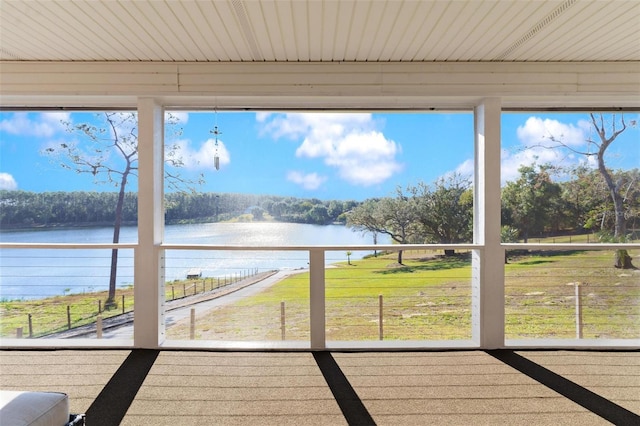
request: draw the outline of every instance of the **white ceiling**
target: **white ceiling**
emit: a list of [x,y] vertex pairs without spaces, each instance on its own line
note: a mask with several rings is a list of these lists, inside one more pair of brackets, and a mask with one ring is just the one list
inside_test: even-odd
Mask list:
[[636,0],[378,0],[126,0],[120,1],[64,0],[0,1],[0,61],[202,61],[207,62],[306,61],[419,61],[640,61],[640,1]]

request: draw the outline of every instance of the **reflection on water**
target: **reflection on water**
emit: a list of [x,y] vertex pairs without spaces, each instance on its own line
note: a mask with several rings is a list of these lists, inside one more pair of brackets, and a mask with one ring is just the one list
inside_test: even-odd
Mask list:
[[[99,291],[108,288],[111,250],[3,249],[0,252],[0,299],[36,298],[54,295]],[[353,245],[372,244],[372,237],[351,230],[343,226],[334,225],[326,226],[284,223],[213,223],[205,224],[170,225],[165,228],[165,242],[169,244],[202,244],[226,246],[306,246]],[[164,276],[167,281],[185,278],[187,271],[193,268],[199,269],[203,277],[215,277],[240,275],[248,271],[293,268],[304,268],[308,266],[308,251],[204,251],[166,250]],[[0,231],[0,241],[5,242],[38,243],[110,243],[112,239],[112,228],[72,228],[31,231]],[[133,250],[122,249],[119,253],[117,285],[121,287],[133,284]],[[121,232],[121,243],[137,242],[137,227],[124,227]],[[326,264],[346,261],[346,253],[342,251],[331,251],[326,253]],[[369,252],[352,252],[351,259],[361,258]],[[379,237],[379,244],[388,244],[390,240]]]

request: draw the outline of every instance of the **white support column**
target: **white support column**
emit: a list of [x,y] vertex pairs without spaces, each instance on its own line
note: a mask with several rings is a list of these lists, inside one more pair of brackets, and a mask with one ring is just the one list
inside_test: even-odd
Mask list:
[[163,210],[164,140],[164,109],[152,98],[143,98],[138,101],[138,232],[138,247],[136,251],[134,269],[135,282],[134,291],[135,301],[134,324],[134,347],[155,349],[164,342],[164,300],[163,255],[158,246],[163,240]]
[[309,256],[310,266],[310,344],[312,350],[321,350],[326,348],[325,323],[325,254],[322,249],[310,250]]
[[501,182],[500,178],[501,154],[501,101],[497,98],[488,98],[475,108],[475,146],[474,207],[474,242],[485,247],[481,250],[474,250],[472,265],[473,272],[472,285],[472,337],[484,350],[504,347],[504,250],[501,246],[500,234],[501,222]]

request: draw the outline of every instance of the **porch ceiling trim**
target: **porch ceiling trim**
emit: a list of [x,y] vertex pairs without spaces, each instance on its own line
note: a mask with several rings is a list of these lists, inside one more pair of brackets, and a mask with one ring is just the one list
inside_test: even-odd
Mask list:
[[250,109],[274,108],[315,109],[429,109],[470,108],[486,97],[501,97],[504,108],[561,108],[582,107],[605,108],[640,108],[640,62],[533,63],[529,62],[490,63],[482,62],[453,63],[443,62],[417,63],[392,62],[380,63],[347,62],[315,63],[169,63],[147,62],[124,63],[104,62],[36,62],[6,61],[0,63],[0,107],[7,109],[21,107],[50,107],[71,108],[94,107],[136,107],[138,97],[154,97],[163,105],[172,107]]

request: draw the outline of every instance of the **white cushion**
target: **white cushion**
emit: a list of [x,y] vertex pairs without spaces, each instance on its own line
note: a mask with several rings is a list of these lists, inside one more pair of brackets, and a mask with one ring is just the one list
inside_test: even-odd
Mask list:
[[34,426],[38,425],[47,426],[53,426],[57,425],[64,426],[69,420],[69,404],[68,397],[65,393],[49,392],[40,392],[10,391],[2,390],[0,393],[0,425],[20,426],[25,425]]

